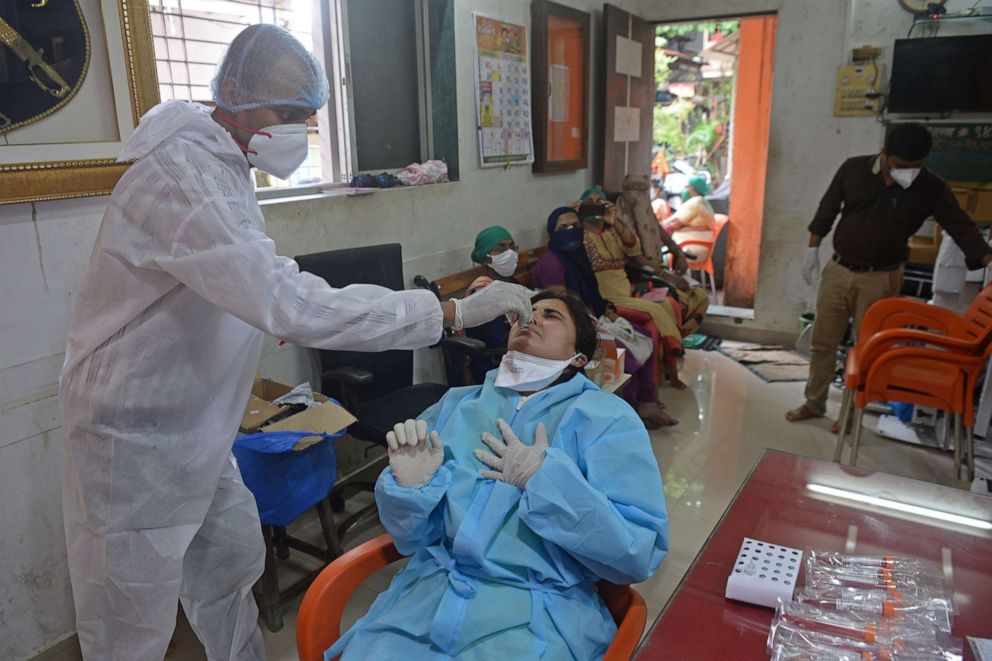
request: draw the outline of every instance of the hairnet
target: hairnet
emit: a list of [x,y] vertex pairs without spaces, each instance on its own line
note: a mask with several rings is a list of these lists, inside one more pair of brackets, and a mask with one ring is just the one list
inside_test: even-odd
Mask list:
[[[246,28],[236,36],[219,65],[211,86],[213,99],[219,107],[235,112],[262,107],[286,106],[317,110],[329,99],[329,86],[327,78],[319,62],[295,37],[283,28],[269,24],[256,24]],[[222,85],[229,78],[237,82],[237,91],[230,94],[232,98],[223,98]]]
[[474,248],[471,254],[471,258],[475,263],[482,264],[489,253],[499,242],[506,240],[512,240],[512,237],[508,230],[498,225],[494,225],[482,230],[477,236],[475,240]]

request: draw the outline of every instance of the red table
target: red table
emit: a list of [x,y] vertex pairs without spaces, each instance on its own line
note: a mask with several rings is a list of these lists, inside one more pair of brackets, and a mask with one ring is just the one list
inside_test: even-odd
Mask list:
[[[958,610],[952,635],[992,638],[992,499],[947,487],[767,450],[742,486],[638,650],[635,658],[688,660],[723,659],[767,659],[766,641],[773,610],[724,599],[726,582],[744,537],[792,547],[872,555],[892,554],[925,558],[943,567]],[[966,659],[971,657],[966,643]]]

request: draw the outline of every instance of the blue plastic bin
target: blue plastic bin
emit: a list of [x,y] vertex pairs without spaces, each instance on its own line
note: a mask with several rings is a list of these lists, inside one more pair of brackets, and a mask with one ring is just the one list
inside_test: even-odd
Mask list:
[[[236,437],[233,450],[245,483],[256,499],[261,521],[264,525],[286,526],[301,514],[327,496],[336,478],[336,459],[333,439],[345,434],[343,430],[335,434],[317,434],[313,432],[292,431],[262,432]],[[292,451],[293,446],[302,436],[323,436],[324,440],[300,451]]]

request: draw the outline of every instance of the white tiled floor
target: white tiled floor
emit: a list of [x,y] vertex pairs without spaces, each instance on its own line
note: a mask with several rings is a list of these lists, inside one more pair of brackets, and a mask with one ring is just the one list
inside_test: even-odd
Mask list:
[[[681,371],[690,388],[682,392],[669,389],[660,391],[669,411],[682,421],[674,428],[650,433],[665,483],[670,520],[670,551],[656,575],[636,587],[649,606],[649,626],[659,614],[756,460],[766,447],[821,459],[831,460],[836,436],[830,433],[831,417],[793,425],[783,420],[784,412],[802,402],[803,383],[766,383],[741,366],[717,352],[690,352]],[[950,456],[940,451],[884,440],[866,430],[858,466],[949,485],[952,464]],[[287,610],[284,629],[274,635],[263,628],[270,661],[295,660],[295,607]],[[392,572],[371,577],[356,594],[345,614],[346,626],[365,611],[378,590],[385,588]],[[181,621],[177,636],[177,649],[169,658],[180,661],[205,659],[189,627]],[[832,390],[830,409],[833,416],[839,404],[840,392]],[[363,540],[380,533],[381,527],[366,530]]]

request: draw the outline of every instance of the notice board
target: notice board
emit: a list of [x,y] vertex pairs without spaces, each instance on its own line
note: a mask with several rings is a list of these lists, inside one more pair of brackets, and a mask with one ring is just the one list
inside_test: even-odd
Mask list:
[[970,182],[992,182],[992,123],[970,123],[968,124],[933,124],[928,127],[933,139],[933,147],[926,161],[926,167],[949,181]]

